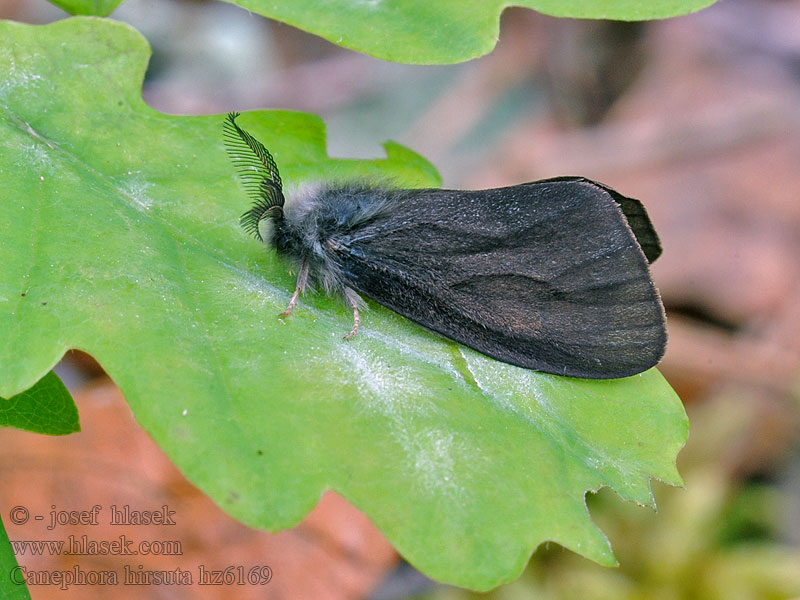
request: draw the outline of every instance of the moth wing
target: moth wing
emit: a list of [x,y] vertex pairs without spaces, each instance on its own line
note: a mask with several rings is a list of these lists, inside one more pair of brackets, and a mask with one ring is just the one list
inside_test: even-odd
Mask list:
[[335,242],[343,270],[356,290],[421,325],[497,359],[531,369],[568,376],[594,378],[618,378],[638,373],[656,364],[663,355],[666,341],[665,319],[662,304],[651,279],[646,258],[617,201],[607,188],[580,178],[566,178],[483,191],[417,190],[399,192],[388,210],[381,211]]

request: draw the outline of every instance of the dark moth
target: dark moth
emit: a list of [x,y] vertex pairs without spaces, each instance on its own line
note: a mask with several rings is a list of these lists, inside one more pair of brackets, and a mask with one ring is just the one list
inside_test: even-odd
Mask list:
[[[663,305],[649,273],[649,264],[661,254],[660,242],[642,204],[603,185],[580,177],[562,177],[491,190],[398,189],[360,184],[322,186],[285,204],[278,168],[266,148],[236,123],[237,113],[229,113],[224,124],[225,144],[254,204],[241,218],[243,228],[297,263],[298,284],[285,315],[292,310],[299,294],[310,284],[322,286],[327,293],[341,295],[354,311],[355,324],[348,338],[358,331],[361,293],[422,326],[504,362],[539,371],[575,377],[616,378],[637,374],[657,364],[667,344]],[[270,232],[262,237],[261,228],[266,219]]]

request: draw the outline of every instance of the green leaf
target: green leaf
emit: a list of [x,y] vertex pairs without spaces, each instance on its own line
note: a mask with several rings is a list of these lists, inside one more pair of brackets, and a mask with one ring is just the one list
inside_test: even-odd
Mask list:
[[24,575],[19,571],[17,561],[10,544],[8,536],[0,519],[0,596],[4,600],[30,600],[30,596],[23,579]]
[[[222,145],[222,117],[179,117],[160,114],[144,104],[139,93],[148,53],[146,42],[128,27],[111,21],[77,18],[43,27],[1,24],[0,35],[14,51],[0,49],[0,71],[8,74],[0,88],[0,222],[9,223],[0,252],[0,331],[0,393],[17,393],[42,376],[68,348],[80,348],[95,357],[119,385],[139,422],[191,480],[233,516],[253,526],[274,530],[298,524],[328,487],[336,490],[366,512],[406,557],[433,578],[483,590],[517,576],[535,546],[550,539],[603,564],[615,563],[608,542],[589,518],[584,499],[585,491],[611,485],[623,498],[651,505],[650,477],[681,483],[673,461],[687,434],[687,421],[678,398],[655,369],[624,380],[594,381],[559,378],[503,364],[446,341],[375,305],[364,315],[358,336],[345,342],[353,317],[342,301],[309,292],[287,320],[278,319],[296,284],[287,264],[240,231],[237,218],[249,206]],[[420,157],[396,144],[386,144],[387,158],[368,162],[327,158],[322,122],[307,114],[274,111],[243,114],[238,121],[272,151],[286,186],[332,177],[388,178],[413,186],[439,184],[434,169]]]
[[497,0],[325,0],[225,0],[254,12],[289,24],[322,37],[333,43],[386,60],[416,64],[447,64],[465,61],[490,53],[498,40],[500,13],[508,6],[526,7],[552,16],[563,17],[636,21],[666,18],[691,13],[713,4],[717,0],[522,0],[515,2]]
[[16,395],[9,399],[0,398],[0,426],[9,426],[33,432],[54,435],[64,435],[80,431],[78,412],[70,393],[61,381],[53,372],[49,372],[31,388]]
[[50,0],[51,3],[59,7],[65,11],[73,15],[91,15],[104,17],[110,14],[124,0]]

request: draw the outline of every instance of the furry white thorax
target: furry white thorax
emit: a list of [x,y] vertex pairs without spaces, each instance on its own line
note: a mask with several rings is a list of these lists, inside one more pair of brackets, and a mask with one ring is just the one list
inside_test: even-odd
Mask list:
[[335,249],[341,239],[346,237],[355,226],[364,223],[389,206],[397,191],[368,184],[359,183],[339,185],[307,183],[286,191],[287,200],[281,221],[275,223],[265,240],[283,254],[293,259],[299,269],[304,262],[309,266],[309,284],[322,286],[326,293],[345,295],[348,285]]

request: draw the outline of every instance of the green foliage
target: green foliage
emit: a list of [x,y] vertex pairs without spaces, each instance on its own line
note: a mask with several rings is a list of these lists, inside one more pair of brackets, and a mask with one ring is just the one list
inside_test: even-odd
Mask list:
[[73,15],[83,15],[106,16],[110,14],[123,0],[50,0],[52,3]]
[[504,0],[374,0],[331,0],[324,2],[313,0],[225,0],[255,12],[287,23],[322,37],[333,43],[386,60],[417,64],[447,64],[466,61],[491,52],[498,40],[500,14],[506,6],[523,6],[552,16],[580,18],[628,20],[650,20],[686,14],[712,5],[716,0],[521,0],[511,2]]
[[0,426],[9,426],[33,432],[54,435],[66,435],[80,430],[77,407],[67,389],[56,375],[50,372],[32,387],[7,400],[0,397]]
[[[498,40],[500,15],[507,6],[526,7],[551,16],[593,19],[608,19],[634,21],[659,19],[692,13],[712,4],[718,0],[536,0],[521,0],[514,2],[502,0],[363,0],[356,2],[351,0],[224,0],[254,12],[289,24],[322,37],[335,44],[390,61],[415,64],[448,64],[466,61],[491,52]],[[50,0],[72,14],[107,16],[121,0]]]
[[776,600],[800,597],[800,550],[784,538],[791,525],[792,488],[782,490],[773,485],[745,483],[741,479],[740,464],[732,464],[733,449],[746,448],[763,415],[756,399],[736,390],[703,400],[692,413],[692,436],[679,461],[687,483],[686,489],[668,489],[658,486],[659,512],[641,510],[622,502],[606,489],[590,499],[591,511],[613,542],[620,561],[620,569],[604,569],[556,548],[540,549],[519,580],[486,596],[442,586],[416,600],[573,600],[697,600]]
[[4,600],[31,600],[26,585],[16,583],[21,575],[18,572],[12,581],[12,575],[18,565],[10,544],[7,534],[3,526],[2,521],[0,521],[0,596]]
[[[178,117],[161,114],[144,105],[139,91],[149,51],[146,42],[132,29],[109,20],[77,18],[42,27],[0,23],[0,71],[8,74],[0,85],[0,221],[9,224],[0,253],[0,328],[6,337],[0,351],[0,394],[18,394],[46,373],[69,347],[92,354],[119,385],[138,420],[183,472],[230,514],[250,525],[275,530],[297,524],[328,487],[340,492],[368,514],[404,556],[433,578],[483,590],[516,577],[536,545],[550,539],[603,564],[615,564],[606,539],[590,520],[584,499],[585,491],[609,485],[624,499],[652,505],[649,478],[680,484],[674,461],[687,436],[687,420],[677,397],[656,370],[622,380],[592,381],[555,377],[505,365],[436,337],[377,305],[364,315],[358,336],[344,342],[353,317],[343,302],[309,293],[288,320],[278,319],[295,285],[288,266],[240,231],[237,218],[248,206],[222,145],[222,117]],[[239,120],[273,152],[287,186],[327,178],[390,178],[409,186],[437,186],[439,177],[426,161],[398,144],[386,144],[387,159],[369,161],[334,160],[326,156],[323,123],[307,114],[275,111],[244,114]]]

